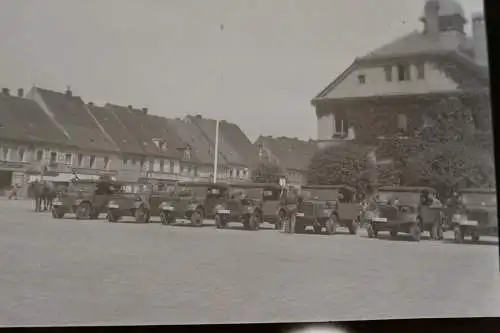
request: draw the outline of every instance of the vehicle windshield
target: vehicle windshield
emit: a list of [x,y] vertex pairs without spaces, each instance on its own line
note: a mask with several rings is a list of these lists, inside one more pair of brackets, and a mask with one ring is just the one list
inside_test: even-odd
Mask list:
[[263,192],[263,200],[266,201],[275,201],[280,200],[281,196],[281,189],[264,189]]
[[225,195],[226,189],[221,188],[217,187],[209,187],[205,193],[210,197],[221,197]]
[[408,205],[419,205],[421,193],[417,192],[413,192],[393,191],[381,191],[378,193],[378,197],[377,201],[384,203],[393,202],[397,200],[399,204]]
[[244,197],[248,199],[259,200],[261,199],[262,195],[262,189],[260,188],[246,188],[244,189],[236,189],[237,192],[243,193]]
[[96,183],[71,183],[68,188],[71,191],[76,191],[91,192],[95,190],[96,188]]
[[479,206],[483,205],[488,206],[495,206],[496,204],[496,196],[495,194],[487,193],[463,193],[462,196],[462,200],[464,204],[474,206]]
[[321,200],[337,200],[339,196],[339,193],[337,189],[307,189],[301,191],[301,195],[304,199]]

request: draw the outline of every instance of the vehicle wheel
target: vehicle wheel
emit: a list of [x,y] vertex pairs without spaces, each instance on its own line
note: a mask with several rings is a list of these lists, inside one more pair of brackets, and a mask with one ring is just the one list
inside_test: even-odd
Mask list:
[[471,236],[473,242],[478,242],[480,239],[480,235],[476,233],[473,233]]
[[289,226],[288,230],[290,234],[295,234],[296,232],[296,215],[294,214],[292,214],[288,220]]
[[192,213],[191,218],[191,222],[193,226],[199,227],[203,225],[203,214],[200,210],[196,210]]
[[322,230],[322,226],[315,226],[313,227],[314,229],[314,233],[317,234],[321,234]]
[[76,217],[77,220],[86,219],[90,219],[91,209],[91,207],[89,203],[85,202],[83,203],[81,203],[77,208],[75,213]]
[[349,227],[349,233],[353,235],[357,234],[357,233],[359,226],[357,221],[352,221],[351,225]]
[[338,220],[336,216],[334,215],[333,215],[325,222],[326,231],[328,235],[332,235],[336,233],[337,231],[338,224]]
[[464,233],[461,227],[460,226],[456,226],[455,228],[454,226],[454,234],[455,242],[458,243],[463,243],[464,241]]
[[143,205],[142,205],[137,209],[135,211],[135,219],[137,223],[149,223],[150,219],[149,214]]
[[378,234],[378,232],[372,223],[368,223],[366,226],[367,233],[369,238],[377,238]]
[[106,216],[108,221],[111,222],[117,222],[118,220],[116,215],[113,211],[113,210],[109,209],[111,210],[108,210],[107,216]]
[[438,240],[444,240],[444,224],[443,222],[439,225],[438,232]]
[[218,214],[215,216],[215,220],[216,228],[221,229],[222,229],[226,228],[227,224],[227,223],[224,219],[224,217]]
[[396,239],[398,235],[398,231],[396,230],[391,230],[390,233],[391,238]]
[[412,240],[417,242],[420,241],[422,231],[421,230],[420,226],[417,224],[413,224],[410,226],[409,233],[412,238]]
[[258,230],[259,228],[259,224],[260,220],[259,215],[258,213],[254,213],[250,215],[248,219],[249,225],[249,229],[252,230]]
[[282,230],[283,228],[285,219],[286,219],[284,214],[283,212],[279,212],[277,220],[275,224],[275,229],[278,230]]
[[52,217],[55,219],[60,219],[64,217],[65,213],[60,210],[61,209],[53,208],[52,211]]
[[90,219],[98,219],[99,215],[99,212],[92,212],[90,215]]

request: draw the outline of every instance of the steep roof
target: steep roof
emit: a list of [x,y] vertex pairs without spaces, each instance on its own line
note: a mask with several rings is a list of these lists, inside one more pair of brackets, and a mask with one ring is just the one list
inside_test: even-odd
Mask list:
[[106,135],[101,129],[81,98],[77,96],[72,96],[62,93],[40,88],[33,88],[33,92],[38,93],[49,110],[48,110],[53,116],[53,120],[57,123],[61,125],[69,136],[69,142],[81,148],[90,150],[105,151],[111,151],[116,152],[118,148]]
[[[159,156],[178,159],[182,156],[178,146],[176,146],[177,142],[172,143],[167,141],[168,139],[165,133],[159,133],[158,128],[152,125],[153,123],[149,117],[144,111],[130,107],[121,106],[108,103],[105,107],[112,111],[121,122],[134,136],[143,149],[144,153],[150,156]],[[162,150],[154,143],[154,139],[165,139],[167,143],[166,149]]]
[[311,159],[318,148],[315,142],[311,141],[304,141],[294,138],[280,137],[276,138],[268,136],[261,136],[256,140],[256,145],[262,144],[263,148],[268,149],[271,153],[277,157],[279,161],[279,165],[286,169],[290,169],[303,171],[307,170]]
[[[213,164],[214,145],[207,139],[205,135],[199,127],[195,124],[189,121],[184,120],[180,119],[168,119],[168,121],[179,136],[183,141],[191,146],[193,151],[196,155],[200,162],[206,164]],[[220,156],[220,164],[227,164],[223,156]]]
[[169,156],[174,157],[179,159],[183,159],[184,155],[184,150],[188,144],[191,148],[191,157],[190,162],[194,162],[201,163],[193,147],[189,143],[184,141],[178,134],[165,117],[158,116],[154,115],[147,115],[149,129],[151,134],[153,135],[155,139],[161,139],[166,141],[168,145],[168,151]]
[[144,155],[145,153],[142,147],[137,140],[132,132],[124,125],[111,109],[105,107],[92,105],[89,104],[88,107],[91,112],[109,136],[110,136],[121,152],[131,154]]
[[48,143],[61,144],[70,144],[68,139],[63,133],[40,107],[36,102],[28,99],[0,94],[0,137],[13,140],[23,140]]
[[245,165],[252,168],[258,165],[259,161],[258,150],[256,146],[252,144],[250,140],[238,125],[225,121],[221,121],[220,126],[220,130],[224,135],[224,137],[233,148],[237,152],[244,162]]
[[419,31],[413,31],[386,44],[376,49],[361,57],[355,59],[352,64],[314,98],[312,102],[314,102],[322,99],[351,73],[363,64],[375,61],[406,57],[421,56],[429,57],[431,59],[437,56],[445,57],[447,63],[457,65],[457,67],[475,77],[487,86],[489,78],[489,74],[488,69],[478,63],[474,60],[471,48],[471,38],[464,36],[451,36],[459,33],[453,32],[443,33],[436,37],[431,37]]
[[[219,125],[219,152],[224,158],[227,163],[228,164],[246,166],[246,161],[230,143],[231,138],[231,134],[224,131],[226,128],[220,125],[222,122]],[[199,116],[187,116],[187,119],[195,124],[201,129],[205,136],[211,143],[211,145],[215,145],[216,127],[216,120],[203,118]]]

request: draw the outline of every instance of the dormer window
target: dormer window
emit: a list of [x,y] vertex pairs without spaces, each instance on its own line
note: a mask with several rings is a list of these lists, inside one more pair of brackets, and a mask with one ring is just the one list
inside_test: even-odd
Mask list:
[[359,84],[365,84],[366,82],[366,76],[364,75],[358,75],[358,80]]
[[159,139],[153,139],[154,144],[155,144],[160,151],[166,151],[168,147],[168,146],[165,140]]
[[186,160],[190,160],[191,158],[191,149],[190,147],[186,147],[184,151],[184,159]]

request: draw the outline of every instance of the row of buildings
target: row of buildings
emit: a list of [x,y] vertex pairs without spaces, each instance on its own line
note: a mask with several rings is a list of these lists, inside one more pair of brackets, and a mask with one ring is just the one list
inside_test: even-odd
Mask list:
[[[198,115],[175,119],[169,119],[148,113],[148,109],[110,104],[99,106],[84,102],[81,97],[74,95],[70,89],[64,92],[58,92],[36,87],[25,93],[23,89],[18,89],[17,94],[12,94],[9,89],[3,88],[0,94],[0,188],[7,189],[12,185],[26,189],[28,183],[44,175],[45,179],[56,181],[69,181],[75,173],[80,179],[95,178],[106,175],[125,182],[134,182],[140,177],[181,180],[208,181],[213,180],[216,131],[216,121]],[[290,162],[291,182],[303,182],[307,161],[297,170],[296,162],[289,158],[294,152],[281,147],[290,141],[290,149],[294,150],[300,139],[261,137],[253,144],[238,125],[220,120],[219,135],[218,180],[226,182],[250,181],[252,170],[263,161],[271,161],[286,168]]]

